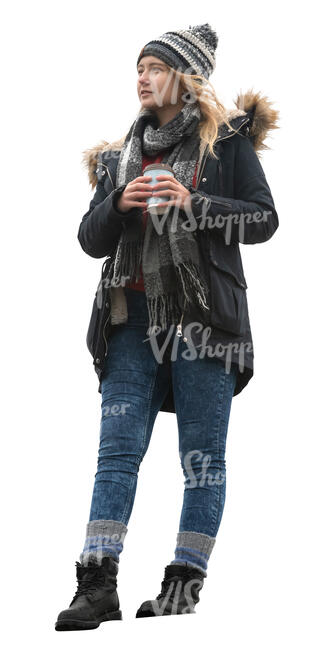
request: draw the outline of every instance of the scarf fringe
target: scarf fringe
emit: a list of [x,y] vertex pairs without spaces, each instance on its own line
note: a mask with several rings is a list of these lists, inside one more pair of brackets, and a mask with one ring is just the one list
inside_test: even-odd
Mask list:
[[115,261],[110,270],[110,278],[109,278],[111,286],[119,286],[123,283],[121,281],[123,277],[124,283],[126,279],[131,279],[135,276],[136,283],[140,278],[140,268],[142,260],[142,241],[128,241],[124,242],[123,238],[121,238],[116,252]]
[[[177,324],[180,317],[180,310],[177,293],[173,292],[168,294],[163,294],[151,297],[147,297],[147,304],[149,316],[149,326],[147,331],[147,335],[154,335],[162,331],[166,331],[169,324]],[[124,250],[121,243],[117,250],[114,265],[111,265],[109,275],[110,286],[120,286],[122,277],[127,277],[136,275],[136,282],[139,278],[139,272],[142,256],[142,242],[128,242],[124,243]],[[209,310],[209,307],[206,301],[206,294],[208,290],[204,282],[200,280],[197,267],[192,261],[188,261],[175,265],[180,279],[185,299],[189,302],[195,302],[202,306],[202,308]],[[122,257],[122,250],[125,251]]]
[[147,302],[149,317],[149,326],[147,332],[146,332],[148,336],[157,334],[161,331],[166,331],[168,326],[169,325],[178,322],[180,315],[178,302],[176,293],[171,293],[169,294],[163,294],[149,298],[147,296]]
[[[196,302],[198,301],[203,308],[209,310],[209,306],[206,300],[206,296],[208,289],[204,281],[203,283],[199,276],[197,266],[192,261],[188,261],[175,266],[178,272],[181,280],[185,297],[190,302]],[[189,290],[190,296],[188,293]]]
[[[176,324],[180,317],[180,311],[176,292],[169,294],[163,294],[147,299],[148,310],[149,314],[149,327],[146,334],[150,335],[155,334],[158,321],[160,323],[161,331],[166,331],[168,324],[172,323]],[[206,301],[207,286],[201,281],[198,275],[198,270],[195,264],[191,261],[186,263],[182,263],[176,266],[180,277],[185,297],[189,302],[198,302],[205,309],[210,310],[209,306]]]

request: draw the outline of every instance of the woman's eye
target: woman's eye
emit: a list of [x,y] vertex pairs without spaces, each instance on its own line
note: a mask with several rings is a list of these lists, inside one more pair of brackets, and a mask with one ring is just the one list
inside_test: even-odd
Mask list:
[[[154,70],[159,71],[160,71],[160,68],[156,67],[154,67],[150,69]],[[141,74],[142,70],[138,70],[138,74]]]

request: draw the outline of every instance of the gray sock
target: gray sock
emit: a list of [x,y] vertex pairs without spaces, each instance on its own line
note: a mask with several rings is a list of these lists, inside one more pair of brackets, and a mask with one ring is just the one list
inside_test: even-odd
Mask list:
[[86,532],[86,537],[83,550],[79,558],[80,562],[83,566],[87,566],[90,560],[96,561],[100,565],[104,556],[109,556],[113,557],[115,561],[119,562],[119,556],[123,549],[125,536],[128,530],[126,525],[122,522],[114,520],[107,520],[101,519],[91,521],[87,523]]
[[216,540],[216,538],[205,534],[192,531],[182,531],[177,533],[177,540],[174,559],[170,564],[185,564],[200,569],[207,577],[207,567],[210,556]]

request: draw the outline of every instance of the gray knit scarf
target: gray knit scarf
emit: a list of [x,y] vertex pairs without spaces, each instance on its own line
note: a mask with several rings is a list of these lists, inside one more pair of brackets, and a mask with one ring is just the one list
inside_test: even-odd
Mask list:
[[[126,278],[139,280],[141,263],[149,316],[149,324],[147,335],[166,330],[170,323],[177,324],[183,308],[187,301],[196,303],[199,308],[209,309],[206,299],[208,290],[200,266],[198,244],[194,234],[181,227],[181,211],[176,205],[165,207],[167,216],[161,233],[158,233],[149,214],[144,234],[142,226],[142,209],[129,221],[126,229],[122,231],[116,250],[115,261],[111,265],[108,275],[112,305],[111,316],[111,324],[127,322],[128,315],[125,296],[122,286]],[[195,103],[186,103],[179,113],[167,123],[160,128],[156,114],[148,108],[141,111],[129,130],[121,150],[116,173],[117,187],[142,175],[142,154],[153,155],[168,148],[161,162],[170,164],[177,180],[187,188],[191,187],[199,152],[200,140],[198,129],[201,113],[199,105]],[[175,208],[179,211],[174,226],[175,232],[170,231]]]

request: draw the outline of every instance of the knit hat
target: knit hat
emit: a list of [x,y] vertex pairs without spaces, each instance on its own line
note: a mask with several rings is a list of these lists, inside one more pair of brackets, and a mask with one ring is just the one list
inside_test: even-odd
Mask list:
[[218,37],[215,32],[208,23],[190,27],[186,30],[179,30],[167,32],[161,36],[154,40],[150,41],[143,47],[137,60],[137,65],[142,57],[148,55],[156,56],[170,66],[188,74],[199,74],[208,79],[215,68],[215,52],[218,42]]

